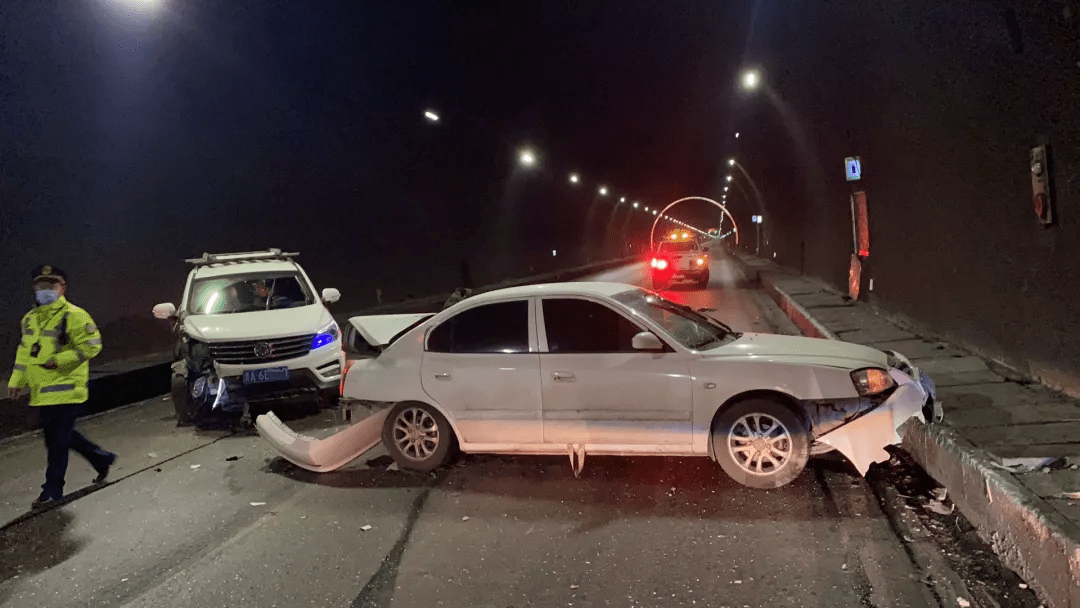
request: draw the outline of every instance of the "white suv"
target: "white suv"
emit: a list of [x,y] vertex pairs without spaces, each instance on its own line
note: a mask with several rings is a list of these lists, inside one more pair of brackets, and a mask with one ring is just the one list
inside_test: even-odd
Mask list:
[[179,424],[187,424],[212,412],[249,412],[249,406],[284,400],[336,399],[343,366],[340,331],[325,304],[338,301],[340,294],[336,289],[323,289],[321,299],[304,271],[293,259],[297,254],[273,249],[257,252],[206,255],[186,261],[194,265],[187,278],[180,309],[168,302],[153,307],[155,317],[174,321],[175,341],[172,394]]

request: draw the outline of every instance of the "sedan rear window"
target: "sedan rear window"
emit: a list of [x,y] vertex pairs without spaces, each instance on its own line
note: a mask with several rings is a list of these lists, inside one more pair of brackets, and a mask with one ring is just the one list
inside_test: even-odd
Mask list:
[[430,332],[427,343],[427,350],[432,352],[455,353],[529,353],[528,320],[528,301],[521,300],[484,305],[464,311],[446,320]]
[[699,250],[695,242],[661,242],[658,248],[658,251],[667,253],[676,252],[686,252]]

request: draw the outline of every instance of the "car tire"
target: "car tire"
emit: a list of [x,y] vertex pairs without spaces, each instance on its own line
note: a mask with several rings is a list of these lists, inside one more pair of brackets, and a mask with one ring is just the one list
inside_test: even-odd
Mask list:
[[804,469],[808,460],[811,440],[805,424],[793,411],[779,401],[767,398],[751,398],[736,403],[723,412],[713,423],[712,440],[714,456],[724,471],[736,482],[751,488],[766,489],[778,488],[794,480]]
[[383,429],[382,436],[383,443],[391,456],[401,469],[427,472],[434,470],[448,462],[456,447],[457,441],[453,430],[446,418],[434,407],[418,402],[406,402],[395,405],[387,416]]
[[171,379],[171,394],[178,425],[183,426],[189,425],[193,423],[196,415],[195,404],[191,394],[191,387],[185,375],[173,372]]

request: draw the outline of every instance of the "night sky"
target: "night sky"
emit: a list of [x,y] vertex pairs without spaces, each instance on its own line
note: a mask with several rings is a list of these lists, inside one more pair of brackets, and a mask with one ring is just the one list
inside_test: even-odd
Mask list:
[[[596,185],[608,184],[613,192],[654,206],[687,195],[716,195],[730,154],[753,156],[754,150],[738,150],[732,132],[755,120],[737,92],[737,73],[756,58],[753,30],[770,11],[747,2],[359,2],[242,1],[214,2],[75,0],[63,3],[7,2],[0,5],[0,82],[3,248],[0,352],[10,355],[19,318],[30,306],[29,271],[37,263],[52,263],[69,272],[71,297],[105,325],[125,318],[147,323],[154,303],[179,300],[187,268],[182,259],[210,251],[237,251],[275,246],[295,250],[318,287],[341,287],[344,309],[373,304],[375,286],[394,297],[454,287],[463,260],[482,278],[547,263],[556,247],[567,257],[601,256],[620,239],[603,235],[610,225],[641,241],[648,221],[611,213],[613,198],[596,201]],[[689,205],[675,214],[704,228],[715,223],[715,212]],[[529,145],[539,154],[540,166],[528,172],[516,166],[516,150]],[[428,107],[443,117],[436,126],[423,119]],[[577,190],[566,182],[571,170],[584,178]]]

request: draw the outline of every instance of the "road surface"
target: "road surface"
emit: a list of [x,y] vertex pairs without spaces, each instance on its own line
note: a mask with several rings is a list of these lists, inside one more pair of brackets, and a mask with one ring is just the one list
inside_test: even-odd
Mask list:
[[[170,403],[158,398],[83,422],[87,435],[122,455],[110,484],[44,514],[16,519],[35,495],[45,456],[38,437],[24,437],[0,445],[0,515],[7,524],[0,533],[0,605],[18,607],[238,607],[587,606],[797,606],[813,607],[958,605],[923,582],[928,573],[918,564],[864,480],[843,459],[815,459],[795,482],[779,490],[757,491],[735,485],[708,459],[589,457],[581,477],[575,479],[567,458],[465,456],[446,469],[430,475],[394,471],[381,445],[344,469],[328,474],[311,474],[276,458],[260,438],[174,428]],[[713,262],[708,290],[674,287],[665,295],[693,306],[717,309],[713,314],[739,331],[795,332],[776,308],[742,278],[736,264],[724,258]],[[592,279],[644,283],[643,266],[635,265],[599,274]],[[290,423],[310,434],[331,433],[332,416],[323,413]],[[90,481],[89,465],[73,457],[69,493]]]

